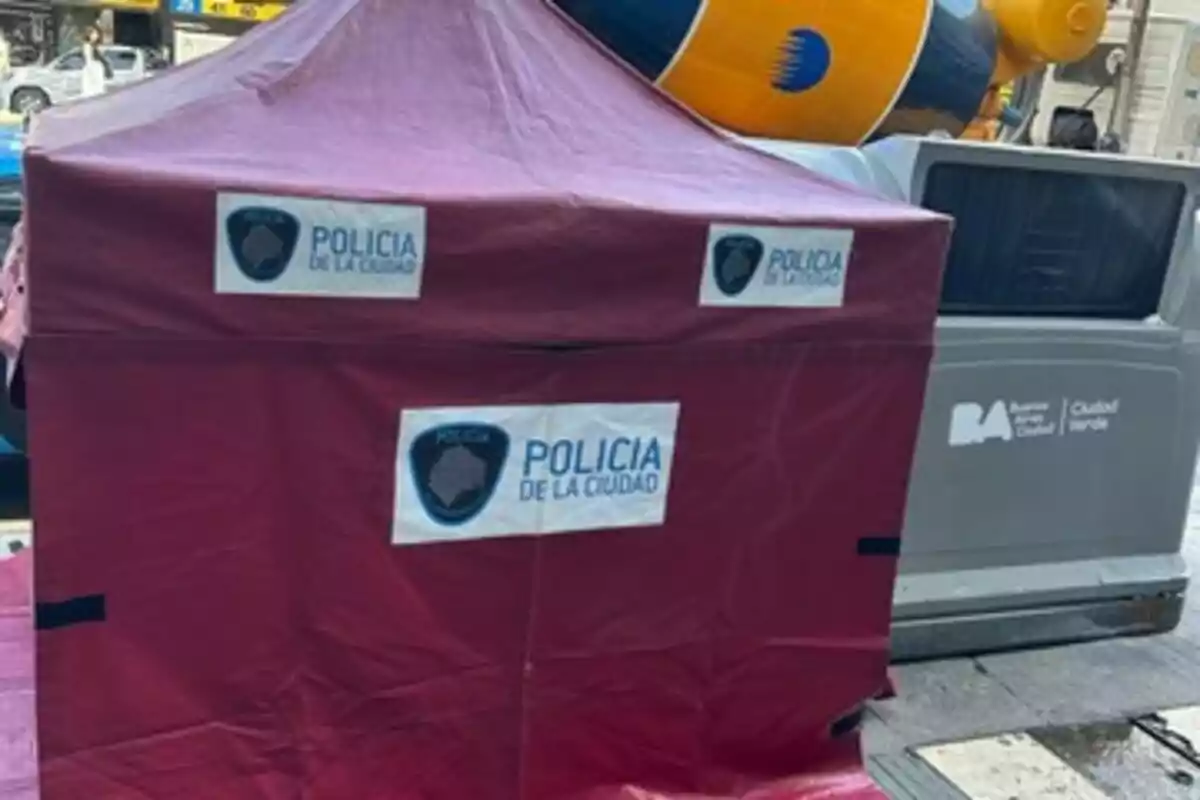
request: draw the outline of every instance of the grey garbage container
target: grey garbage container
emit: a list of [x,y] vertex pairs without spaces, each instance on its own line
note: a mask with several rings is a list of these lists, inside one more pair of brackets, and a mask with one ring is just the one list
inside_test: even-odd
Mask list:
[[1200,435],[1200,256],[1195,249],[1200,168],[1195,165],[904,136],[857,150],[755,142],[759,146],[824,173],[955,216],[956,230],[947,265],[937,343],[911,479],[893,627],[893,654],[901,660],[1167,630],[1177,623],[1188,578],[1180,553]]

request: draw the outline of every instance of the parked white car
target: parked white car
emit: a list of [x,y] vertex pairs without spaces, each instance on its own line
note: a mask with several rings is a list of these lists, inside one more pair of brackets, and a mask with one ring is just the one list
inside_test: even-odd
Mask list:
[[[77,98],[82,94],[82,73],[84,62],[82,50],[78,48],[67,52],[47,64],[13,68],[9,78],[4,82],[0,96],[3,109],[19,114],[36,111]],[[109,86],[116,86],[144,79],[167,66],[163,59],[152,51],[129,46],[109,45],[100,47],[100,51],[110,66],[113,74],[107,81]]]

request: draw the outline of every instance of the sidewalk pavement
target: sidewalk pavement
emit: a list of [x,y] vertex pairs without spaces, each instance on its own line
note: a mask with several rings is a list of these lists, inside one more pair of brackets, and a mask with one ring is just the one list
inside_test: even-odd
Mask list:
[[[902,665],[893,670],[899,696],[871,707],[865,721],[866,748],[872,773],[897,800],[1036,800],[1041,799],[1200,800],[1200,592],[1192,586],[1178,630],[1160,636],[1106,640],[1053,648]],[[1200,576],[1200,494],[1195,492],[1183,550],[1192,574]]]

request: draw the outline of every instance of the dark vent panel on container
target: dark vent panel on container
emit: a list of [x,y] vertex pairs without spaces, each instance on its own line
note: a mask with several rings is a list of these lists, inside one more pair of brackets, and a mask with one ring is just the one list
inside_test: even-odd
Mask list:
[[955,226],[943,288],[941,310],[943,314],[1006,316],[1057,316],[1139,320],[1157,312],[1185,197],[1182,184],[1123,176],[1104,176],[945,163],[931,166],[926,177],[923,206],[955,217]]

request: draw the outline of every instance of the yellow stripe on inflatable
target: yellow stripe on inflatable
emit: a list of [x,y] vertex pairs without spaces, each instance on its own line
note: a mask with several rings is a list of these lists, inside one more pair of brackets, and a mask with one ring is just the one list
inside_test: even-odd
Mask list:
[[920,53],[931,16],[933,0],[706,0],[686,41],[657,83],[666,91],[717,124],[735,132],[775,138],[853,145],[863,142],[889,112],[904,87]]

